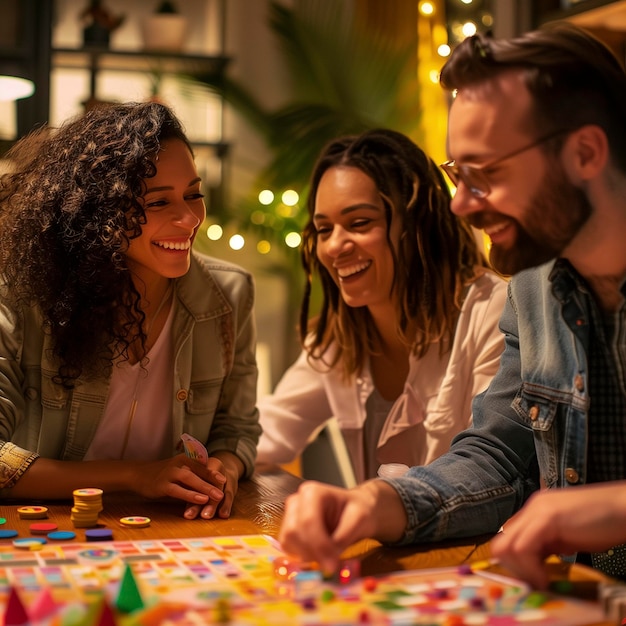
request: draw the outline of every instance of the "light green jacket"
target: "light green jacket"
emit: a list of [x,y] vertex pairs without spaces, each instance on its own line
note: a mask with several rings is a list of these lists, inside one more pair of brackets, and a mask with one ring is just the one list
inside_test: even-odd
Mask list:
[[[194,253],[189,273],[175,281],[174,300],[175,309],[172,330],[175,359],[172,405],[172,455],[179,452],[180,434],[186,432],[205,443],[209,454],[219,450],[229,450],[242,459],[248,477],[253,471],[260,429],[256,404],[257,369],[255,355],[256,331],[253,312],[254,284],[250,274],[235,265]],[[0,302],[0,488],[12,487],[36,456],[62,460],[81,460],[89,447],[103,414],[108,394],[110,379],[77,380],[74,390],[68,390],[52,382],[57,370],[49,357],[50,337],[43,332],[41,313],[32,307],[13,312]]]

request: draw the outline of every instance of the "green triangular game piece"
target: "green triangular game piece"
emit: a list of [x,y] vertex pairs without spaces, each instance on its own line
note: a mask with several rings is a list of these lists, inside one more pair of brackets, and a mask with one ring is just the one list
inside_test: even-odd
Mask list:
[[144,608],[144,604],[139,591],[134,575],[130,566],[126,564],[115,606],[121,612],[126,613],[130,613],[138,609]]

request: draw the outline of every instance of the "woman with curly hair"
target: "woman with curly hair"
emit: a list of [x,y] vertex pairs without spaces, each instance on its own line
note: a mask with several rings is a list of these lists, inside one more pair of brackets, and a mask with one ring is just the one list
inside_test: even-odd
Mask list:
[[[258,462],[290,463],[305,447],[313,434],[331,417],[336,418],[350,457],[356,483],[375,476],[381,464],[400,463],[409,466],[426,464],[446,451],[454,435],[470,425],[472,397],[486,387],[497,368],[504,341],[496,326],[505,301],[506,282],[489,270],[470,226],[450,213],[450,194],[439,169],[408,137],[391,130],[380,129],[334,140],[323,150],[313,171],[308,202],[309,219],[303,234],[303,261],[307,278],[300,323],[303,352],[277,385],[274,393],[258,400],[263,431],[257,454]],[[320,278],[323,297],[320,314],[309,321],[309,304],[313,274]]]
[[[0,486],[4,496],[27,498],[66,498],[77,488],[94,485],[106,491],[130,490],[146,497],[170,496],[186,502],[185,517],[229,517],[239,479],[252,473],[259,430],[256,394],[255,329],[253,317],[253,283],[250,275],[238,267],[192,252],[192,244],[205,215],[205,206],[191,148],[180,123],[169,108],[157,103],[130,103],[97,108],[54,129],[42,128],[21,139],[7,155],[11,170],[0,179]],[[180,452],[181,434],[188,433],[206,445],[209,457],[206,465]]]

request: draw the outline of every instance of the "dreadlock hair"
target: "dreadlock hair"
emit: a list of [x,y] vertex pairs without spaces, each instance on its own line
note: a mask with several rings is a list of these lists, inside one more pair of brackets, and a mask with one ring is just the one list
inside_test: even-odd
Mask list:
[[[559,130],[574,130],[588,124],[597,125],[605,131],[615,164],[621,171],[626,172],[626,123],[624,113],[626,102],[626,76],[623,65],[605,44],[583,29],[567,22],[553,22],[541,28],[510,39],[493,39],[481,34],[469,37],[457,46],[441,71],[440,82],[446,90],[455,91],[493,78],[506,71],[521,71],[526,86],[534,100],[532,130],[543,136]],[[557,153],[562,145],[563,138],[559,141],[547,142],[543,148],[548,152]]]
[[98,107],[65,123],[58,128],[43,127],[24,137],[8,152],[9,172],[0,178],[0,276],[4,301],[13,306],[39,307],[44,326],[52,339],[52,351],[58,365],[55,382],[71,389],[77,377],[101,374],[109,369],[114,358],[128,358],[128,348],[136,340],[145,345],[141,324],[145,317],[140,308],[140,295],[134,285],[124,257],[130,240],[139,236],[147,218],[138,199],[143,193],[146,179],[156,175],[155,159],[163,141],[176,138],[183,141],[191,148],[180,123],[171,110],[162,104],[150,102],[118,104]]
[[[392,287],[400,304],[397,313],[397,334],[419,359],[435,341],[442,353],[451,349],[456,323],[467,284],[476,276],[477,268],[487,263],[468,224],[450,212],[450,193],[439,169],[409,138],[398,132],[385,129],[374,129],[357,136],[346,136],[330,142],[323,150],[313,170],[307,202],[308,221],[304,229],[301,256],[306,275],[306,281],[300,316],[300,338],[311,359],[322,361],[329,368],[341,363],[345,377],[360,372],[368,355],[377,354],[380,339],[367,306],[350,307],[343,301],[338,287],[317,256],[317,235],[313,220],[317,191],[322,177],[331,167],[346,166],[358,168],[374,181],[385,208],[388,243],[393,255],[395,271]],[[309,321],[310,298],[314,273],[320,276],[323,299],[319,315]],[[390,240],[391,220],[400,221],[401,238],[397,244]],[[327,351],[332,344],[335,348],[330,359]]]

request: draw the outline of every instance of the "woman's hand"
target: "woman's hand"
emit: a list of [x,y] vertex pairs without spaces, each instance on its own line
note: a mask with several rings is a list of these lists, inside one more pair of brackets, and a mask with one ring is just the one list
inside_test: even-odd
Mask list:
[[207,460],[207,467],[212,473],[216,482],[214,484],[222,490],[221,499],[211,498],[205,505],[192,504],[186,508],[184,515],[186,519],[194,519],[199,515],[205,519],[213,519],[217,515],[224,519],[230,516],[235,496],[238,490],[239,479],[244,471],[243,462],[235,455],[226,451],[218,451]]
[[228,480],[224,473],[224,466],[218,458],[210,458],[205,466],[197,461],[188,457],[183,453],[166,460],[141,464],[136,466],[136,476],[132,489],[146,498],[172,497],[189,503],[199,508],[194,515],[184,515],[188,518],[196,517],[201,508],[208,513],[202,517],[211,518],[220,502],[224,499],[224,486]]

